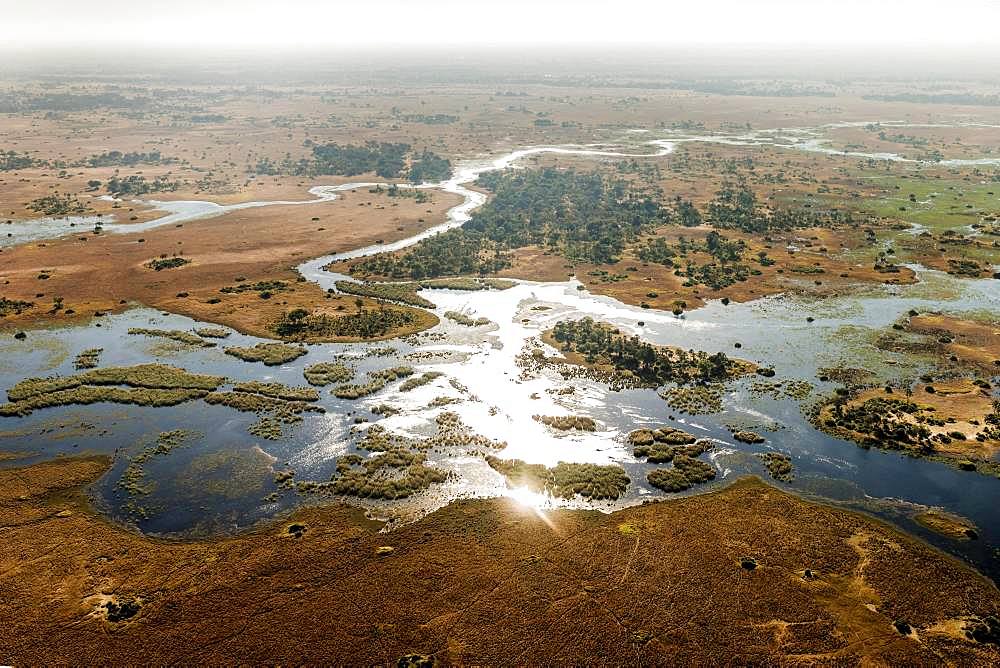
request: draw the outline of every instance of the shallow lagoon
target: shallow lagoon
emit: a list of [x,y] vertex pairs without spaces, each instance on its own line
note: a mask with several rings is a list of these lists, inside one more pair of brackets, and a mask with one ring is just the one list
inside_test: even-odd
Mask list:
[[[655,466],[634,460],[624,438],[630,429],[671,423],[718,442],[710,456],[720,473],[718,480],[687,493],[711,489],[747,472],[767,476],[756,453],[771,449],[791,455],[795,480],[782,486],[878,514],[969,559],[994,577],[998,571],[995,552],[1000,546],[1000,480],[895,453],[864,449],[818,432],[808,424],[797,401],[753,394],[749,378],[729,386],[722,413],[687,417],[673,410],[652,390],[611,391],[601,383],[577,378],[566,380],[550,368],[523,374],[517,359],[527,345],[561,318],[593,316],[655,342],[738,356],[776,368],[777,380],[802,379],[816,386],[808,401],[836,386],[817,381],[818,368],[840,365],[863,366],[879,375],[914,378],[922,372],[921,362],[876,349],[870,339],[910,309],[1000,313],[1000,291],[993,280],[960,280],[917,267],[921,282],[913,286],[879,286],[851,296],[820,300],[775,296],[744,304],[711,303],[680,318],[667,313],[626,306],[610,298],[591,295],[577,283],[520,283],[505,291],[432,290],[421,293],[436,304],[438,316],[449,310],[489,319],[495,324],[470,328],[444,319],[433,330],[404,340],[369,344],[313,344],[307,355],[279,368],[247,363],[223,354],[223,347],[260,341],[234,332],[212,349],[126,334],[130,327],[190,330],[202,323],[142,308],[69,329],[30,331],[27,340],[0,342],[0,387],[5,389],[25,377],[74,373],[73,356],[88,348],[102,347],[101,367],[156,361],[227,378],[304,385],[304,366],[347,356],[361,381],[366,371],[404,364],[443,375],[408,393],[399,392],[400,380],[369,397],[354,401],[336,399],[327,388],[319,388],[325,414],[304,414],[302,423],[284,426],[285,438],[272,442],[246,432],[257,416],[198,401],[170,408],[101,405],[44,409],[24,418],[0,418],[0,440],[5,450],[33,453],[28,458],[4,463],[9,466],[62,454],[91,451],[115,454],[115,465],[94,492],[109,514],[151,533],[202,534],[237,530],[316,498],[277,488],[274,472],[293,469],[297,480],[328,480],[340,456],[355,452],[361,433],[371,422],[414,437],[432,435],[436,415],[454,410],[473,431],[509,445],[498,455],[551,465],[561,461],[623,464],[633,481],[626,496],[614,504],[533,499],[542,505],[595,505],[605,510],[661,495],[646,483],[644,474]],[[508,494],[502,479],[478,455],[458,448],[429,453],[429,463],[454,471],[452,479],[410,499],[390,502],[360,501],[376,515],[405,521],[461,497]],[[460,167],[452,179],[436,187],[467,197],[437,230],[461,224],[484,197],[464,187],[481,172],[505,166],[524,155],[552,150],[602,156],[625,155],[591,148],[538,148]],[[907,518],[922,506],[942,507],[972,519],[981,529],[981,540],[956,545],[926,532]],[[148,493],[132,500],[118,485],[129,459],[155,443],[158,433],[177,429],[191,432],[181,446],[143,464]],[[598,431],[559,433],[531,419],[533,415],[587,414],[599,421]],[[321,269],[331,261],[389,249],[379,246],[313,260],[299,267],[305,277],[329,288],[341,277]],[[734,442],[726,424],[754,428],[768,439],[762,446]],[[167,217],[219,215],[205,207],[179,205]],[[371,410],[384,403],[400,411],[385,419]],[[394,347],[392,356],[366,356],[368,349]],[[447,406],[428,407],[442,396],[455,401]],[[137,516],[134,504],[141,504],[149,518]],[[576,388],[572,394],[555,393],[569,386]],[[673,145],[660,141],[661,155]],[[333,190],[313,195],[333,198]]]

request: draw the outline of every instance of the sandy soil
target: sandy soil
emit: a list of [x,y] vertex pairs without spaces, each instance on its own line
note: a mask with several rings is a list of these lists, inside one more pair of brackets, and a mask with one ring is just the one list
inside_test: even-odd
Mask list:
[[[411,525],[383,535],[355,510],[339,506],[312,508],[239,537],[196,543],[159,542],[112,525],[91,512],[81,490],[105,470],[107,460],[81,457],[0,472],[0,522],[5,548],[0,558],[0,659],[18,665],[66,662],[392,664],[408,653],[432,656],[440,663],[517,664],[596,662],[610,664],[806,663],[939,665],[986,665],[1000,660],[997,646],[968,641],[962,632],[970,617],[1000,612],[1000,591],[953,559],[872,519],[800,500],[750,478],[719,492],[633,508],[614,513],[562,511],[540,515],[509,500],[457,502]],[[132,618],[108,622],[104,604],[136,598],[141,606]],[[913,627],[910,636],[901,635],[893,625],[901,619]]]

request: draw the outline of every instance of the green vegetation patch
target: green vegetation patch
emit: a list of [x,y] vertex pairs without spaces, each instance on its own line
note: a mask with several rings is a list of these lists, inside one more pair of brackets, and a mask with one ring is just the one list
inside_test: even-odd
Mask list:
[[548,468],[541,465],[527,464],[521,460],[505,460],[492,456],[486,456],[487,463],[506,478],[510,487],[524,487],[538,491],[545,491],[556,497],[571,498],[577,494],[591,500],[617,499],[625,493],[631,481],[624,469],[618,466],[559,462],[554,468]]
[[777,480],[786,482],[791,481],[793,472],[793,465],[789,456],[781,453],[770,452],[757,455],[763,462],[771,477]]
[[354,454],[341,457],[337,464],[337,469],[331,479],[329,488],[333,493],[364,498],[387,499],[398,499],[408,497],[427,488],[432,484],[446,482],[448,475],[447,471],[426,465],[426,455],[401,449],[395,449],[367,459]]
[[418,320],[412,311],[382,306],[377,309],[363,309],[357,313],[347,316],[331,316],[323,314],[314,314],[304,309],[294,309],[284,314],[271,328],[281,339],[297,341],[316,338],[331,338],[335,337],[369,339],[382,337],[401,328],[413,325]]
[[260,293],[262,297],[266,294],[270,297],[271,293],[285,291],[290,289],[289,284],[283,281],[273,280],[271,281],[261,281],[253,283],[241,283],[235,286],[226,286],[220,289],[220,292],[226,294],[240,294],[246,292],[256,292]]
[[260,394],[269,397],[289,401],[318,401],[320,392],[310,387],[293,387],[275,382],[248,381],[234,385],[234,391]]
[[206,338],[211,338],[222,339],[230,337],[230,331],[224,328],[210,327],[200,327],[193,330],[199,336]]
[[659,430],[639,430],[632,432],[629,436],[629,441],[633,447],[633,455],[639,458],[646,458],[649,463],[667,463],[680,455],[695,457],[713,448],[713,443],[706,439],[698,440],[685,432],[667,427]]
[[363,283],[352,281],[342,280],[336,282],[335,286],[338,291],[349,294],[403,303],[413,306],[434,309],[436,304],[418,295],[417,291],[421,289],[420,285],[412,282],[400,283],[385,283],[367,282]]
[[658,202],[658,193],[623,179],[606,177],[596,172],[587,173],[547,168],[539,170],[511,170],[484,174],[478,181],[495,195],[474,213],[472,219],[463,226],[426,238],[401,255],[382,252],[352,266],[351,273],[415,280],[453,276],[485,275],[512,266],[510,251],[529,246],[551,247],[568,259],[601,264],[617,262],[626,246],[640,235],[667,222],[669,214]]
[[13,402],[21,401],[44,394],[86,386],[126,385],[134,388],[168,389],[215,390],[226,380],[222,377],[191,373],[178,368],[160,364],[143,364],[129,367],[112,367],[90,370],[76,375],[25,379],[8,389],[8,399]]
[[171,406],[202,398],[209,393],[205,390],[183,389],[158,389],[82,386],[63,390],[33,396],[23,400],[0,405],[0,416],[25,416],[38,409],[60,406],[85,405],[103,402],[155,407]]
[[444,375],[442,372],[427,372],[418,376],[413,376],[404,381],[400,386],[399,390],[402,392],[407,392],[430,383],[434,380]]
[[647,481],[653,486],[663,491],[673,493],[683,491],[701,483],[708,482],[716,477],[716,470],[709,464],[685,455],[676,455],[673,460],[673,467],[669,469],[656,469],[647,474]]
[[47,216],[61,217],[65,216],[85,214],[91,210],[89,206],[85,204],[75,195],[54,193],[36,199],[28,204],[28,208],[37,213]]
[[303,373],[304,377],[310,385],[319,386],[324,386],[336,383],[346,383],[350,381],[354,378],[355,373],[354,369],[342,364],[331,362],[323,362],[304,367]]
[[451,320],[461,325],[470,327],[483,326],[493,324],[490,319],[483,317],[473,319],[473,318],[459,312],[453,311],[447,311],[444,315],[447,319]]
[[145,328],[129,328],[128,334],[141,336],[165,338],[189,345],[201,347],[216,347],[216,342],[207,341],[195,334],[179,330],[168,330]]
[[586,416],[556,416],[534,415],[533,419],[554,429],[565,431],[575,430],[593,432],[597,430],[597,424],[594,419]]
[[701,415],[717,413],[723,410],[723,396],[724,386],[718,383],[688,387],[678,387],[670,388],[660,392],[660,396],[673,408],[691,415]]
[[259,343],[252,347],[230,347],[223,350],[227,354],[248,362],[261,362],[269,366],[277,366],[293,361],[307,353],[307,348],[300,346],[296,346],[280,343]]
[[373,394],[381,390],[389,383],[401,378],[411,376],[414,372],[413,368],[408,366],[399,366],[370,372],[368,376],[369,380],[366,384],[341,385],[333,390],[334,396],[344,399],[356,399]]

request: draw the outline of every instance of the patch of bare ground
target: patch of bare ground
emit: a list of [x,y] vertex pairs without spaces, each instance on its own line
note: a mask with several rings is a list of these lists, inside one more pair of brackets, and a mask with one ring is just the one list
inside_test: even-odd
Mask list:
[[107,469],[107,459],[69,458],[0,473],[0,522],[6,548],[0,558],[0,654],[15,665],[72,662],[396,664],[403,656],[420,654],[441,663],[516,664],[597,662],[611,664],[821,663],[843,665],[988,665],[1000,661],[1000,651],[987,634],[971,632],[1000,611],[1000,593],[992,584],[957,561],[868,517],[804,501],[749,478],[714,493],[634,507],[614,513],[551,511],[542,516],[507,499],[460,501],[386,535],[357,511],[341,506],[313,507],[240,536],[188,543],[154,540],[108,523],[89,510],[82,489]]

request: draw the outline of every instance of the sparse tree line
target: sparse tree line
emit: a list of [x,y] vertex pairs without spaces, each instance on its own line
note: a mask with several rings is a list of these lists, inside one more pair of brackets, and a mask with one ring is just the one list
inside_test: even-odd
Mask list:
[[425,149],[417,153],[410,144],[369,141],[362,145],[329,143],[320,145],[308,144],[312,151],[311,159],[294,159],[289,155],[279,162],[266,157],[257,160],[251,171],[259,175],[276,175],[287,174],[305,176],[328,175],[354,176],[367,173],[374,173],[383,178],[402,178],[412,182],[438,182],[446,179],[451,175],[452,167],[449,160]]

